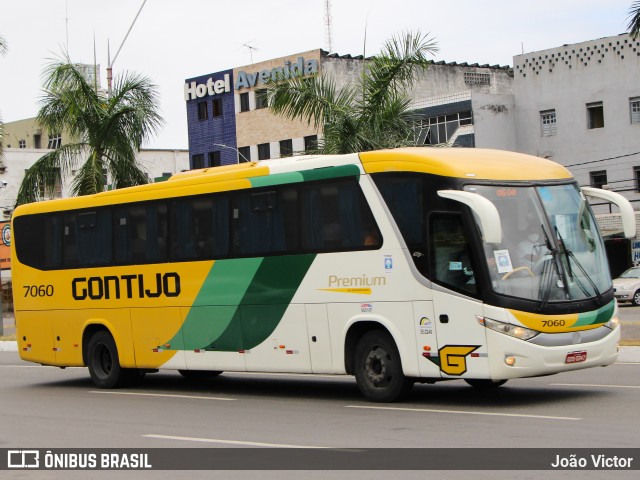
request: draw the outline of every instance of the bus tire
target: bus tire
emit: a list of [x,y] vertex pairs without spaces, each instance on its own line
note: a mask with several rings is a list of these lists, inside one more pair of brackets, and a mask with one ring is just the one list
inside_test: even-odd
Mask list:
[[87,363],[92,380],[97,387],[107,389],[140,384],[144,377],[144,372],[138,369],[125,369],[120,366],[117,348],[115,341],[110,333],[104,330],[100,330],[91,337],[88,344],[88,348]]
[[358,388],[367,400],[375,402],[395,402],[404,398],[410,393],[414,381],[404,376],[399,353],[394,341],[390,335],[380,330],[374,330],[366,333],[358,341],[355,351],[355,375]]
[[214,377],[218,376],[223,373],[222,371],[196,370],[177,370],[185,379],[193,381],[200,381],[208,379]]
[[485,389],[485,390],[498,388],[506,383],[507,381],[506,379],[502,380],[480,379],[465,379],[465,382],[471,386],[477,389]]

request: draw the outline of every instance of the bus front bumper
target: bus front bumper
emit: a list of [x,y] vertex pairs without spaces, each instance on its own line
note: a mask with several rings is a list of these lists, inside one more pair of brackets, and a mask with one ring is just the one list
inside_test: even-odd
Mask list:
[[491,330],[487,330],[487,343],[490,351],[489,362],[490,378],[496,380],[540,376],[593,367],[610,365],[615,362],[618,354],[618,345],[620,338],[620,327],[618,326],[607,335],[596,341],[557,346],[543,346],[511,337]]

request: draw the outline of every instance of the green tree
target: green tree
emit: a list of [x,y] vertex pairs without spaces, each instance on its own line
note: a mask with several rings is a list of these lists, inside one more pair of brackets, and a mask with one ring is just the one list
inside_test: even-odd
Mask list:
[[387,41],[379,55],[364,61],[360,83],[347,85],[338,90],[334,80],[327,76],[316,76],[312,78],[297,77],[290,80],[271,84],[266,94],[271,112],[290,119],[301,119],[316,129],[323,129],[323,138],[319,140],[318,152],[327,154],[348,153],[386,148],[415,145],[414,116],[409,110],[408,90],[413,86],[418,73],[427,69],[430,62],[428,56],[438,51],[435,41],[419,33],[409,32]]
[[[3,140],[4,128],[1,117],[0,120],[0,166],[4,166],[4,161]],[[6,54],[7,50],[7,44],[4,38],[0,35],[0,55]]]
[[38,123],[51,133],[67,132],[71,141],[44,155],[27,171],[18,193],[16,205],[37,201],[45,195],[51,195],[57,181],[70,175],[72,169],[77,169],[71,184],[71,193],[76,196],[103,192],[105,181],[104,171],[110,176],[115,188],[119,188],[147,183],[148,177],[137,163],[136,154],[144,142],[158,131],[164,122],[158,113],[156,87],[145,77],[128,73],[116,79],[111,96],[94,88],[66,56],[62,61],[54,61],[45,70],[44,94],[37,118]]
[[629,22],[628,27],[631,38],[636,39],[640,36],[640,1],[635,1],[632,5],[630,9],[629,16],[630,21]]

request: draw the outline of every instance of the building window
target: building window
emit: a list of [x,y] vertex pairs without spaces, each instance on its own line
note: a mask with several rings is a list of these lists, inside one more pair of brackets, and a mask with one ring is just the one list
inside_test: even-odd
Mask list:
[[590,183],[591,187],[596,188],[601,188],[605,185],[607,185],[607,174],[605,170],[601,170],[603,171],[598,171],[590,172]]
[[249,146],[243,146],[245,147],[241,147],[238,149],[239,155],[239,162],[247,162],[251,161],[251,150]]
[[594,103],[587,104],[588,124],[588,129],[604,128],[604,123],[603,102],[596,102]]
[[256,93],[256,109],[262,109],[267,107],[268,106],[267,101],[267,90],[265,89],[259,89],[261,90],[256,90],[255,95]]
[[48,149],[55,149],[60,148],[62,140],[61,134],[53,134],[48,136]]
[[312,152],[318,149],[318,139],[317,135],[312,135],[310,136],[305,136],[304,139],[304,144],[305,152]]
[[39,134],[34,134],[33,139],[34,137],[34,148],[37,149],[41,149],[41,135]]
[[26,141],[24,140],[19,140],[19,148],[21,149],[25,149],[26,147]]
[[200,102],[196,105],[198,105],[198,120],[206,120],[208,117],[208,113],[207,102]]
[[39,185],[39,190],[40,198],[45,199],[51,199],[62,198],[62,183],[61,176],[59,168],[52,168],[47,176],[48,177],[52,177],[54,180],[53,184],[50,189],[43,184]]
[[213,118],[217,117],[222,116],[223,112],[222,107],[222,99],[218,98],[216,98],[212,100],[213,114]]
[[459,127],[473,124],[472,111],[466,111],[459,113],[426,118],[414,122],[414,127],[416,134],[416,141],[418,145],[435,145],[447,143]]
[[640,192],[640,167],[634,167],[633,172],[634,170],[634,174],[635,186],[636,192]]
[[204,154],[197,154],[192,156],[192,169],[200,169],[205,168],[204,161]]
[[280,156],[283,157],[287,157],[292,155],[293,153],[292,139],[287,139],[289,140],[282,140],[278,143],[280,143]]
[[249,94],[250,93],[246,92],[240,94],[240,111],[243,112],[249,111]]
[[637,98],[631,98],[630,101],[631,123],[634,124],[640,124],[640,97],[635,97]]
[[556,114],[555,110],[549,110],[540,112],[541,119],[542,135],[543,137],[552,136],[556,134]]
[[212,151],[214,152],[209,152],[209,166],[213,167],[217,167],[221,165],[221,152],[219,151]]
[[270,159],[270,145],[269,143],[265,143],[263,144],[259,144],[258,147],[258,158],[259,160],[263,160]]

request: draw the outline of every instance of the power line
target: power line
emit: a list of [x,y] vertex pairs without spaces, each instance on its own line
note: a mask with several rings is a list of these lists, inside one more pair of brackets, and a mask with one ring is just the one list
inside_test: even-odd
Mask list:
[[623,158],[640,154],[640,152],[636,152],[628,154],[622,155],[621,155],[603,159],[584,162],[568,165],[563,165],[568,168],[572,167],[590,164],[602,162],[616,159]]

